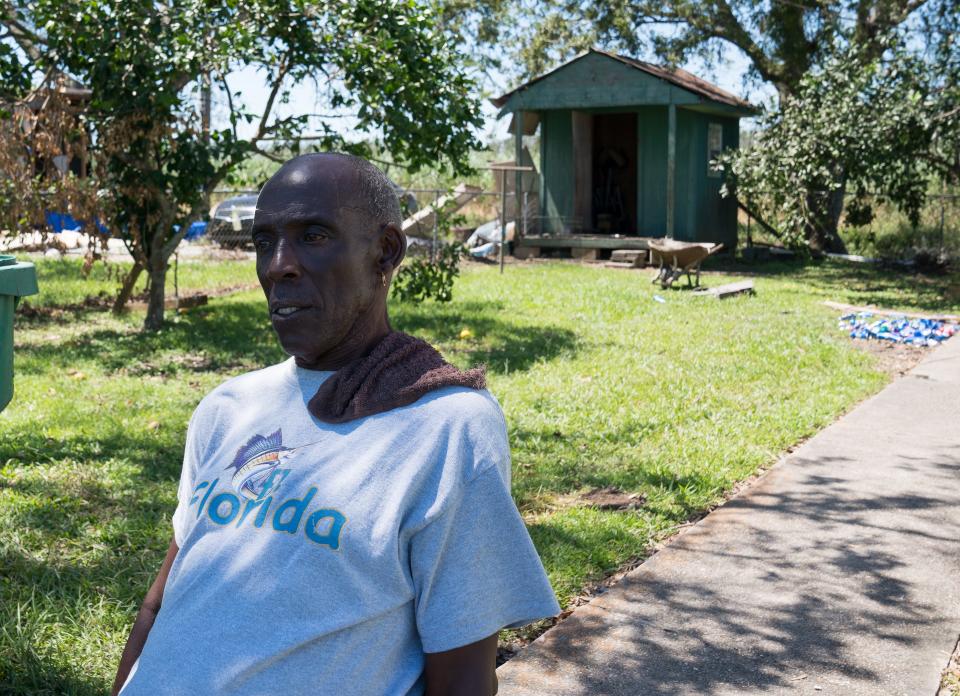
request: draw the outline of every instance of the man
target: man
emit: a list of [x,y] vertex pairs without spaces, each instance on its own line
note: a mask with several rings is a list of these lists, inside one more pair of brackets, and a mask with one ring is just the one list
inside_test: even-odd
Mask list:
[[291,360],[229,380],[203,399],[190,421],[170,549],[138,615],[122,657],[113,692],[129,696],[165,694],[495,694],[497,631],[557,613],[557,604],[509,491],[509,453],[502,411],[483,385],[483,372],[456,370],[424,342],[390,330],[386,306],[389,278],[406,253],[397,199],[385,175],[366,161],[342,154],[315,154],[292,159],[262,188],[253,228],[258,277],[266,295],[273,327]]

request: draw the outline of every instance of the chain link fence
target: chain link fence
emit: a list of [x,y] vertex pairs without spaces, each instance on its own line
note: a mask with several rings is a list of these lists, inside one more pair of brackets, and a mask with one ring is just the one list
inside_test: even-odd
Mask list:
[[[918,224],[914,226],[908,216],[882,197],[873,194],[859,195],[848,193],[844,199],[844,209],[839,222],[839,233],[849,253],[877,259],[900,261],[921,257],[939,264],[960,262],[960,192],[929,193],[920,212]],[[748,246],[752,243],[779,245],[783,242],[775,231],[742,209],[738,212],[739,246]]]
[[867,196],[856,199],[851,196],[845,200],[845,210],[840,222],[840,233],[850,252],[869,257],[888,259],[911,259],[921,255],[944,262],[960,262],[960,194],[950,193],[930,194],[920,212],[918,225],[914,226],[906,215],[877,196]]
[[[211,195],[211,217],[206,229],[206,239],[223,247],[236,248],[251,246],[250,235],[257,191],[242,189],[217,189]],[[484,223],[499,219],[501,208],[501,193],[497,191],[480,191],[460,209],[450,214],[438,216],[436,235],[438,241],[465,241],[473,230]],[[433,204],[442,197],[450,193],[450,189],[432,188],[397,189],[401,205],[401,214],[404,219]],[[508,196],[512,199],[513,193],[509,191]]]

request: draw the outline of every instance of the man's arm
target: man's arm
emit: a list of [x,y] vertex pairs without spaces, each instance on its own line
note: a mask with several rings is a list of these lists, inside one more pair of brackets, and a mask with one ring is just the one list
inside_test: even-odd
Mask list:
[[171,540],[166,556],[156,577],[145,597],[123,651],[111,695],[116,696],[125,682],[134,663],[139,656],[161,606],[166,580],[173,562],[179,550],[176,540]]
[[498,639],[497,633],[487,638],[465,646],[448,651],[426,654],[425,674],[426,678],[426,696],[492,696],[497,693],[496,662]]

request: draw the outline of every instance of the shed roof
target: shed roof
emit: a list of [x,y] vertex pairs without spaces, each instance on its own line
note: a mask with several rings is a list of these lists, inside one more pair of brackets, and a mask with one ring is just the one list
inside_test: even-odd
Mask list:
[[37,90],[32,98],[25,105],[34,111],[39,111],[42,107],[47,94],[51,89],[63,96],[73,107],[81,107],[92,98],[93,92],[78,81],[66,75],[60,75],[53,87],[47,86]]
[[603,56],[673,85],[701,98],[749,113],[756,113],[756,108],[747,101],[707,81],[679,68],[670,68],[649,63],[632,58],[595,49],[590,50],[552,70],[529,81],[491,101],[496,106],[501,108],[507,105],[511,98],[574,64],[592,55]]

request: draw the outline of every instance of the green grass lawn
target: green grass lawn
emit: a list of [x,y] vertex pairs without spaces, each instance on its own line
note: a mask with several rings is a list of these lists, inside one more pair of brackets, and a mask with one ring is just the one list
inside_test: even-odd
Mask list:
[[[119,282],[129,271],[132,263],[125,261],[112,261],[108,264],[98,263],[94,264],[85,278],[81,272],[82,260],[73,256],[57,259],[23,255],[19,259],[34,263],[37,270],[38,283],[42,290],[40,294],[23,300],[32,308],[49,308],[78,307],[93,299],[102,300],[115,298]],[[192,260],[181,260],[176,266],[176,281],[181,294],[256,283],[252,261],[234,260],[215,262]],[[175,275],[172,261],[166,284],[167,295],[173,295]],[[133,294],[141,293],[146,289],[147,273],[141,273]]]
[[[493,267],[467,267],[449,305],[391,306],[395,327],[430,339],[458,366],[487,363],[490,387],[505,409],[513,451],[515,496],[562,604],[622,565],[643,557],[671,530],[721,501],[726,491],[878,389],[888,380],[836,327],[836,314],[821,305],[823,299],[940,311],[958,311],[957,278],[927,279],[835,264],[764,266],[756,277],[757,296],[718,301],[651,287],[650,274],[560,263],[513,264],[502,277]],[[256,290],[213,299],[208,306],[173,318],[160,334],[140,334],[140,314],[117,318],[100,311],[17,320],[16,396],[0,420],[0,694],[102,694],[108,688],[135,611],[167,548],[186,421],[201,396],[229,376],[283,359]],[[41,305],[71,302],[85,294],[74,267],[40,265]],[[197,264],[190,282],[199,290],[254,281],[251,263]],[[645,496],[646,504],[634,511],[602,511],[579,504],[578,494],[609,484]],[[708,285],[737,279],[758,267],[730,267],[731,274],[705,276]],[[473,337],[458,338],[465,327]]]

